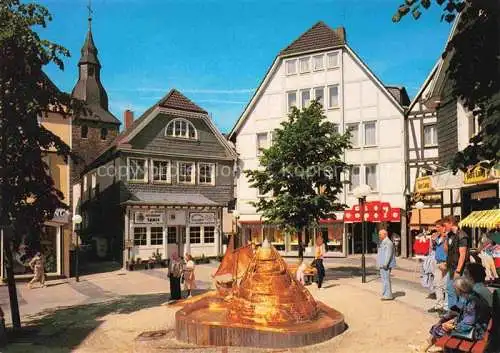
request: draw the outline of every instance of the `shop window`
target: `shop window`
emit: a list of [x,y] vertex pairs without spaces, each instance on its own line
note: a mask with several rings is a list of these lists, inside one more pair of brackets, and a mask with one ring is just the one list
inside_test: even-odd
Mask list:
[[204,243],[215,243],[215,227],[211,226],[209,227],[204,227]]
[[167,243],[170,244],[176,244],[177,242],[177,231],[176,227],[168,227],[167,230]]
[[150,232],[150,245],[163,245],[163,227],[151,227]]
[[201,242],[201,227],[190,227],[189,235],[190,237],[190,243],[195,244],[200,244]]
[[147,228],[145,227],[135,227],[133,231],[133,236],[134,246],[146,246],[147,244]]

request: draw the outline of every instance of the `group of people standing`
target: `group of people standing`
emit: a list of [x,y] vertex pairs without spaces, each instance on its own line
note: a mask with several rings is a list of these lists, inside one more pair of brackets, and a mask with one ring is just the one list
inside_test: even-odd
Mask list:
[[175,251],[171,256],[168,271],[168,275],[170,283],[170,300],[180,300],[182,297],[181,286],[181,282],[184,282],[184,288],[187,292],[186,298],[190,298],[192,295],[192,291],[196,288],[195,279],[195,264],[193,259],[190,254],[185,254],[185,262],[180,258]]
[[417,348],[418,351],[428,351],[440,337],[447,335],[474,340],[481,340],[486,330],[492,314],[493,297],[492,293],[485,285],[486,273],[485,269],[481,263],[470,262],[470,252],[468,235],[458,227],[457,221],[452,215],[436,222],[434,231],[431,238],[432,244],[432,250],[430,254],[434,267],[433,285],[435,292],[435,305],[427,311],[440,314],[440,321],[431,327],[428,342],[422,347]]

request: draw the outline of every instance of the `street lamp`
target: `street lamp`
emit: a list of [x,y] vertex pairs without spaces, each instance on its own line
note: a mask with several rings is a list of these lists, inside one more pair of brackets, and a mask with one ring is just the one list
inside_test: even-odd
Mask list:
[[419,231],[422,232],[421,219],[421,211],[425,206],[425,205],[422,201],[418,201],[415,205],[415,207],[418,211],[418,217],[419,227]]
[[239,211],[235,209],[233,212],[233,215],[235,219],[235,231],[234,238],[235,248],[237,248],[242,244],[239,244],[239,230],[238,221],[240,217],[240,213]]
[[79,282],[79,231],[80,225],[82,222],[82,217],[77,214],[73,216],[72,220],[75,226],[76,241],[75,252],[75,278],[76,282]]
[[365,206],[366,196],[372,192],[371,187],[365,184],[361,184],[353,190],[354,196],[358,199],[360,208],[361,220],[362,242],[362,255],[361,259],[362,275],[362,283],[366,283],[366,264],[365,260],[366,246],[366,237],[365,210]]

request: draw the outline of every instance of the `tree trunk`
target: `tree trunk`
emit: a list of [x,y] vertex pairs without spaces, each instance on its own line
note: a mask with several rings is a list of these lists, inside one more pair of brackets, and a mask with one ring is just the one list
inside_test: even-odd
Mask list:
[[303,248],[303,241],[302,243],[304,229],[299,229],[301,230],[297,230],[298,244],[298,254],[299,258],[303,258],[304,249]]
[[21,329],[21,324],[20,315],[18,302],[16,286],[14,275],[13,267],[12,246],[12,228],[7,226],[4,230],[4,246],[6,258],[6,264],[7,282],[10,302],[11,312],[12,321],[14,329]]

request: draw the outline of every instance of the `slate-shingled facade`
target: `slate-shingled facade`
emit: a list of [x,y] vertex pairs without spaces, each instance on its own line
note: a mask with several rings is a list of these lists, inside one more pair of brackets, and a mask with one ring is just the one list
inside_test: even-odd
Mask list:
[[101,240],[109,250],[109,255],[123,260],[124,265],[133,258],[147,259],[157,250],[165,259],[175,251],[182,255],[189,252],[195,256],[218,256],[222,250],[222,220],[233,197],[233,171],[236,160],[235,151],[214,125],[206,111],[191,101],[177,90],[173,89],[149,109],[106,148],[83,174],[83,181],[82,206],[85,233]]

